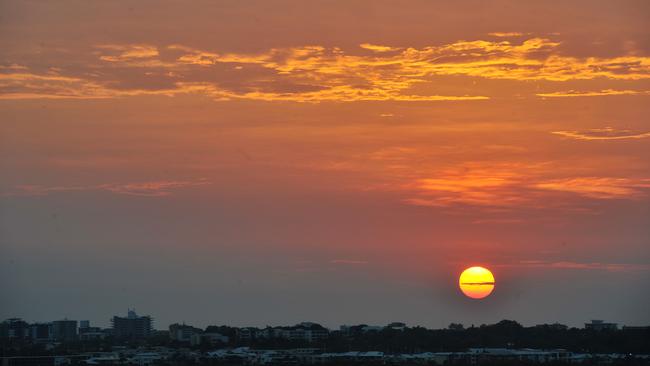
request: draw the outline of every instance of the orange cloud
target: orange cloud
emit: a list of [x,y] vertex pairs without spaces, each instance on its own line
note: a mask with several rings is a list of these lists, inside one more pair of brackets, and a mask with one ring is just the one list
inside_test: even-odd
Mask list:
[[[423,178],[424,172],[414,172],[421,177],[406,176],[396,176],[396,182],[403,181],[408,183],[394,183],[384,186],[378,185],[376,189],[383,189],[401,191],[405,197],[402,201],[408,205],[431,207],[476,206],[509,208],[524,207],[543,209],[547,208],[566,207],[568,202],[553,192],[572,194],[582,198],[603,200],[616,199],[637,200],[647,197],[650,186],[650,179],[640,178],[622,178],[597,176],[589,177],[580,177],[570,176],[563,178],[549,179],[547,175],[561,171],[545,164],[492,164],[491,168],[478,163],[467,163],[457,168],[439,169],[435,176]],[[406,162],[395,159],[400,157],[401,151],[385,151],[379,156],[390,165],[385,166],[385,174],[391,174],[390,164],[402,164],[400,172],[412,171]],[[394,159],[392,153],[398,154]]]
[[113,96],[101,84],[82,79],[82,78],[48,74],[39,75],[21,71],[18,73],[0,73],[0,90],[12,90],[0,93],[0,99],[31,99],[40,98],[55,99],[70,98],[74,99],[83,98],[108,98]]
[[[118,80],[102,80],[98,77],[80,76],[68,76],[83,87],[79,93],[61,81],[32,83],[14,80],[9,92],[1,94],[0,99],[41,98],[117,97],[146,94],[171,96],[186,93],[201,93],[219,100],[241,99],[271,101],[317,102],[326,101],[465,101],[490,99],[487,95],[449,95],[432,91],[414,93],[414,88],[422,83],[435,81],[439,76],[462,76],[476,78],[523,81],[538,80],[562,81],[604,78],[612,80],[642,80],[650,78],[650,58],[632,55],[606,58],[598,57],[579,58],[562,55],[559,50],[560,42],[542,38],[531,38],[520,42],[475,40],[418,48],[395,48],[364,43],[360,46],[373,54],[350,54],[337,47],[329,48],[317,45],[286,48],[274,48],[256,54],[226,53],[195,49],[180,45],[172,45],[160,48],[150,45],[98,45],[98,57],[102,64],[89,66],[96,70],[106,67],[112,70],[132,67],[152,69],[169,77],[169,88],[123,88],[116,90],[114,86],[129,80],[119,80],[121,73],[113,73]],[[607,89],[599,92],[553,92],[538,94],[544,97],[604,95],[631,95],[637,92]],[[212,68],[231,64],[230,72],[236,72],[234,86],[226,87],[214,79]],[[264,77],[247,75],[244,66],[260,71],[265,70]],[[184,74],[193,74],[192,80],[184,80]]]
[[383,89],[371,89],[361,90],[349,85],[335,85],[323,90],[304,92],[272,92],[257,90],[259,91],[237,92],[231,91],[221,88],[209,83],[177,83],[179,89],[172,91],[174,94],[195,92],[211,97],[217,100],[237,100],[235,99],[270,101],[316,102],[329,101],[349,102],[360,101],[463,101],[486,100],[490,97],[482,96],[462,96],[440,95],[407,95],[399,94],[394,91]]
[[490,36],[497,37],[519,37],[524,35],[524,33],[518,32],[492,32],[487,34]]
[[4,65],[0,65],[0,70],[26,70],[29,68],[25,66],[17,64],[11,64],[6,66]]
[[535,95],[542,97],[549,97],[553,98],[560,97],[579,97],[602,96],[632,95],[650,95],[650,91],[630,90],[623,90],[606,89],[598,91],[575,91],[573,90],[556,92],[544,93],[539,93]]
[[[192,48],[181,45],[169,45],[167,49],[187,52],[176,60],[181,64],[208,66],[218,63],[260,64],[270,62],[280,51],[272,48],[268,53],[259,55],[239,54],[229,53],[221,54]],[[303,48],[307,49],[310,47],[305,47]]]
[[183,188],[199,186],[211,184],[209,181],[203,179],[194,181],[158,181],[116,184],[106,184],[83,186],[50,186],[28,185],[21,185],[16,187],[17,191],[5,194],[5,196],[41,196],[56,193],[86,191],[107,191],[113,193],[127,195],[156,197],[161,196],[168,196],[175,190]]
[[351,102],[358,101],[463,101],[488,100],[488,96],[456,95],[420,95],[400,94],[400,89],[378,88],[360,89],[351,85],[333,85],[317,91],[293,92],[278,92],[257,90],[249,91],[234,91],[222,88],[213,83],[203,82],[175,82],[173,88],[165,89],[118,89],[112,88],[105,84],[80,78],[32,74],[0,74],[0,89],[20,89],[20,91],[0,92],[0,99],[93,99],[114,98],[145,95],[174,96],[184,94],[197,94],[206,96],[219,101],[234,100],[238,99],[247,100],[274,101],[309,102],[315,103],[326,101]]
[[387,46],[376,45],[367,43],[362,43],[364,44],[360,44],[360,47],[374,52],[387,52],[400,50],[400,48],[398,48]]
[[100,60],[111,62],[124,62],[136,59],[143,59],[155,57],[159,55],[158,49],[154,46],[148,45],[116,45],[111,44],[107,45],[98,45],[96,48],[114,53],[110,55],[100,55]]
[[523,175],[510,167],[505,166],[492,169],[481,168],[480,166],[467,165],[458,169],[450,169],[441,171],[436,178],[422,178],[404,186],[405,189],[417,192],[420,196],[404,199],[405,203],[421,206],[448,206],[458,204],[470,205],[507,206],[521,204],[528,199],[518,193],[516,187],[522,183]]
[[591,129],[584,131],[554,131],[550,133],[569,138],[580,140],[616,140],[639,139],[650,137],[650,132],[636,132],[629,130],[619,130],[609,127],[597,129]]
[[575,178],[558,179],[536,183],[534,187],[539,189],[575,193],[586,197],[602,199],[617,199],[635,197],[644,195],[643,189],[650,188],[650,179],[608,178],[610,177],[581,177]]

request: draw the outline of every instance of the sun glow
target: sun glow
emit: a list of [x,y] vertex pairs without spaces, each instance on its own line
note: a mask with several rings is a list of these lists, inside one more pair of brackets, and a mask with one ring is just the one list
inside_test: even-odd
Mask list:
[[495,280],[493,274],[486,268],[476,266],[465,269],[460,276],[459,281],[459,286],[462,292],[467,296],[474,299],[481,299],[486,297],[492,293],[495,285]]

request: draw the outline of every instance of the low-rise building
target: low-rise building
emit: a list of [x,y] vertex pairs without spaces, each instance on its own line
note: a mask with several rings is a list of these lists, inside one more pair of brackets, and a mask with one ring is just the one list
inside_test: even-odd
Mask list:
[[152,365],[159,364],[164,358],[160,353],[154,352],[140,352],[127,359],[126,364],[143,366],[148,365]]
[[245,327],[243,328],[238,328],[236,331],[236,336],[238,340],[247,342],[252,340],[256,338],[256,334],[257,328],[249,327]]
[[393,322],[389,324],[388,324],[386,328],[390,328],[389,329],[402,331],[406,329],[406,324],[402,322]]
[[171,340],[179,342],[185,342],[190,343],[194,335],[199,335],[203,332],[202,329],[193,327],[193,326],[182,324],[173,324],[169,326],[169,336]]
[[617,323],[613,323],[605,322],[602,320],[592,320],[591,323],[585,323],[585,329],[600,331],[607,330],[616,330],[619,328],[618,327]]
[[53,340],[52,327],[52,323],[34,323],[30,325],[30,336],[31,340],[35,343],[45,343],[49,342]]
[[626,325],[621,328],[625,331],[650,331],[650,326],[630,326]]
[[375,326],[365,325],[367,326],[363,326],[361,329],[363,333],[374,332],[378,332],[382,331],[385,327],[381,326]]
[[383,364],[385,360],[384,352],[374,351],[363,352],[351,351],[350,352],[334,353],[322,353],[313,357],[313,363],[331,363],[335,362],[340,363],[363,363],[364,365],[371,364]]
[[29,324],[20,318],[10,318],[1,323],[0,324],[0,338],[23,339],[29,337],[30,333]]
[[149,316],[138,316],[134,310],[129,310],[127,317],[122,317],[114,316],[112,320],[112,326],[113,336],[118,339],[129,339],[131,340],[148,338],[152,335],[153,329],[153,319]]
[[528,349],[491,348],[471,348],[468,352],[452,354],[457,356],[463,360],[468,361],[472,364],[479,364],[487,362],[530,362],[534,363],[565,362],[569,360],[571,353],[562,349],[550,350]]
[[77,320],[71,320],[65,319],[61,320],[53,321],[51,326],[52,332],[52,338],[57,341],[67,342],[72,341],[77,339]]
[[203,344],[211,345],[226,344],[229,342],[229,337],[218,333],[208,333],[202,332],[204,333],[197,334],[193,334],[190,341],[191,345],[195,346]]
[[316,323],[306,322],[290,327],[268,327],[263,329],[251,328],[252,327],[238,329],[237,334],[237,338],[242,341],[249,341],[255,339],[265,339],[280,338],[295,341],[303,341],[311,343],[320,341],[329,337],[329,330]]

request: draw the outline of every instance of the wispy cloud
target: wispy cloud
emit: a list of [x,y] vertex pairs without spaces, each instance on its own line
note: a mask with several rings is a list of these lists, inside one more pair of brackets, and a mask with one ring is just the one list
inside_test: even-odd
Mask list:
[[543,97],[555,98],[566,97],[583,97],[606,96],[636,95],[650,95],[650,91],[640,90],[624,90],[606,89],[596,91],[574,91],[576,90],[563,91],[544,93],[539,93],[535,95]]
[[420,152],[417,148],[405,146],[390,146],[368,153],[367,156],[368,159],[380,161],[399,161],[410,160]]
[[111,52],[111,55],[104,54],[99,57],[101,60],[111,62],[125,62],[133,60],[153,58],[159,55],[157,47],[145,44],[141,45],[124,45],[108,44],[106,45],[99,45],[95,48]]
[[614,263],[592,262],[559,261],[525,260],[516,263],[495,265],[497,267],[517,267],[540,268],[562,269],[575,270],[602,270],[612,272],[627,272],[650,271],[650,265],[646,264],[634,264]]
[[126,195],[157,197],[170,195],[176,190],[184,188],[193,187],[212,184],[209,180],[202,179],[193,181],[172,181],[168,180],[143,182],[123,183],[116,183],[92,185],[66,186],[19,185],[15,187],[15,191],[4,194],[4,196],[42,196],[56,193],[89,191],[105,191],[117,194]]
[[[567,207],[567,200],[558,194],[570,194],[582,199],[608,200],[613,199],[636,200],[645,199],[650,191],[650,178],[636,177],[589,176],[576,176],[564,171],[567,176],[560,178],[548,178],[551,174],[555,175],[561,171],[551,165],[541,164],[503,164],[487,167],[478,163],[468,163],[457,167],[438,170],[436,174],[426,178],[402,178],[410,181],[399,186],[390,186],[384,189],[401,190],[405,197],[402,201],[407,204],[417,206],[442,208],[471,206],[475,207],[511,209],[525,207],[537,209]],[[514,224],[522,222],[519,218],[512,219],[488,218],[484,220],[475,220],[475,224],[491,223]],[[393,152],[388,151],[379,156],[389,154],[382,159],[388,159]]]
[[172,89],[117,89],[107,86],[105,82],[95,81],[86,78],[65,76],[56,74],[36,74],[22,71],[17,73],[0,73],[0,99],[16,100],[25,99],[103,99],[145,95],[154,95],[173,96],[179,94],[193,93],[195,88],[191,85],[186,86],[181,84]]
[[616,140],[639,139],[650,137],[650,132],[639,132],[623,129],[619,130],[609,127],[592,129],[581,131],[553,131],[552,134],[554,134],[565,137],[580,140]]
[[[51,77],[47,75],[31,74],[0,74],[0,87],[0,99],[16,100],[25,99],[96,99],[117,98],[144,95],[172,96],[194,94],[204,96],[218,101],[243,100],[303,102],[310,102],[315,103],[327,101],[342,102],[367,101],[405,101],[409,102],[426,101],[465,101],[488,100],[488,96],[456,95],[422,95],[400,94],[400,89],[392,90],[385,88],[366,89],[362,90],[350,85],[337,85],[320,89],[316,91],[286,92],[280,92],[256,90],[250,91],[234,91],[223,88],[214,83],[206,82],[173,82],[174,88],[158,89],[117,89],[109,87],[106,83],[101,83],[79,78],[65,77]],[[27,80],[33,80],[28,84]]]
[[331,264],[335,264],[352,265],[361,265],[368,264],[368,262],[363,260],[345,259],[335,259],[330,261]]
[[109,98],[114,96],[99,83],[90,81],[83,78],[48,74],[42,74],[42,75],[30,73],[23,69],[19,69],[19,71],[10,73],[0,73],[0,99],[35,99],[39,98],[48,99],[88,99]]
[[524,36],[525,34],[521,32],[492,32],[487,34],[490,36],[497,37],[517,37]]
[[573,178],[559,179],[539,182],[534,185],[537,188],[547,190],[559,191],[573,193],[588,197],[602,199],[614,199],[644,196],[644,189],[650,188],[650,179],[610,178],[612,177],[579,177]]
[[11,71],[20,70],[26,70],[29,68],[25,66],[17,64],[13,63],[15,64],[4,65],[0,65],[0,70],[13,70]]
[[377,45],[366,43],[362,43],[364,44],[360,44],[360,47],[374,52],[384,52],[397,51],[401,48],[397,48],[388,46]]
[[435,177],[418,179],[411,183],[404,186],[405,189],[412,190],[418,193],[418,197],[413,197],[403,200],[408,204],[420,206],[447,206],[460,204],[467,205],[488,205],[509,206],[523,203],[527,199],[516,190],[516,186],[521,185],[524,178],[520,170],[513,166],[495,167],[491,169],[470,164],[461,167],[442,170]]

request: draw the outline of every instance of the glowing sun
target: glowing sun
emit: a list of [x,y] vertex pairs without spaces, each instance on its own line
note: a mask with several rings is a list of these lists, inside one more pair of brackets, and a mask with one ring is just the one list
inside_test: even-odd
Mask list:
[[474,299],[481,299],[486,297],[492,293],[495,285],[495,280],[493,274],[486,268],[476,266],[465,269],[460,276],[459,281],[459,286],[462,292],[467,296]]

